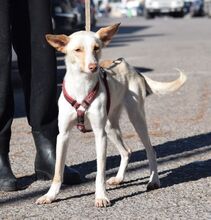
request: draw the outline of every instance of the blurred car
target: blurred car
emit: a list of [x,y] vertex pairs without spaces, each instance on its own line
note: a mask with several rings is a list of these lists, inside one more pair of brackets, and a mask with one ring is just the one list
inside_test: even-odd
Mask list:
[[[69,34],[77,30],[86,28],[85,27],[85,0],[53,0],[52,3],[52,18],[53,26],[55,33],[64,33]],[[95,11],[95,6],[93,2],[93,1],[90,2],[91,10],[91,26],[95,26],[96,22]]]
[[138,16],[142,15],[143,11],[143,6],[142,1],[144,0],[109,0],[105,1],[98,1],[100,2],[99,6],[99,10],[100,16],[108,16],[108,15],[112,17],[123,17],[121,16],[129,17]]
[[192,0],[184,0],[184,6],[183,11],[184,9],[184,14],[189,14],[191,5],[192,4]]
[[184,13],[187,14],[191,14],[189,15],[193,17],[196,16],[203,16],[204,14],[204,1],[202,0],[185,0],[184,3]]
[[53,0],[52,3],[52,19],[54,31],[57,33],[70,33],[76,25],[77,23],[77,16],[75,12],[74,11],[74,6],[72,1],[66,0]]
[[211,0],[204,0],[204,14],[210,17],[211,17]]
[[100,1],[99,7],[99,11],[101,14],[101,16],[107,16],[109,15],[113,17],[121,17],[122,13],[122,0],[111,0],[103,1],[104,0]]
[[178,17],[182,17],[183,15],[184,0],[145,0],[145,5],[144,14],[146,18],[152,18],[156,15],[161,14],[171,14]]
[[124,6],[121,7],[123,7],[122,10],[122,15],[125,16],[130,17],[141,16],[143,13],[144,6],[142,2],[139,0],[127,0],[127,1]]

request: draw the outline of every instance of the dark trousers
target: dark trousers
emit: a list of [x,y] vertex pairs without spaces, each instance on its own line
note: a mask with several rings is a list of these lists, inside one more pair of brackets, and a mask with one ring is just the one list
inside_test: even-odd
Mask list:
[[52,33],[50,10],[50,0],[1,0],[0,5],[0,152],[9,152],[9,143],[11,135],[11,125],[14,114],[14,102],[11,78],[11,45],[13,45],[18,58],[18,65],[24,92],[27,118],[30,126],[32,127],[32,131],[40,132],[48,138],[55,137],[57,130],[57,113],[58,115],[56,95],[57,91],[56,82],[56,62],[54,50],[47,43],[45,39],[45,34]]

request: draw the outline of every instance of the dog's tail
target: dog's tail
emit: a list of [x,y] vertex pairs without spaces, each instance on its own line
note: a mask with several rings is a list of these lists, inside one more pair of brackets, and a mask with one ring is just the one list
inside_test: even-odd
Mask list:
[[185,82],[187,78],[185,74],[182,71],[178,70],[180,72],[180,76],[175,80],[170,82],[161,82],[155,81],[144,75],[144,76],[146,83],[146,89],[148,94],[153,94],[162,95],[167,94],[174,91],[178,90]]

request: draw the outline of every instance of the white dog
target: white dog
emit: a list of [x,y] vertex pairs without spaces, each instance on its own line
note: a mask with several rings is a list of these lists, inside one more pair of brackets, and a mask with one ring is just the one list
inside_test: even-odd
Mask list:
[[46,38],[50,45],[65,54],[65,59],[67,71],[64,79],[63,90],[59,99],[59,134],[57,138],[57,143],[55,173],[52,184],[48,192],[36,201],[37,204],[46,204],[54,201],[59,192],[63,179],[63,172],[68,144],[68,140],[71,128],[76,125],[82,132],[86,132],[90,124],[95,136],[97,160],[96,192],[95,207],[104,207],[109,206],[110,202],[106,195],[105,178],[105,172],[107,141],[107,135],[115,145],[119,151],[121,156],[121,163],[117,175],[111,178],[106,182],[109,184],[120,184],[123,180],[131,151],[123,143],[119,126],[119,120],[122,107],[124,106],[128,114],[129,118],[146,149],[147,157],[149,161],[150,176],[147,188],[149,190],[159,188],[160,184],[157,170],[156,155],[149,138],[146,124],[144,106],[144,99],[147,94],[164,94],[178,89],[186,81],[186,76],[180,72],[180,77],[175,81],[163,83],[154,81],[140,74],[123,59],[119,59],[113,62],[109,61],[99,64],[102,48],[110,42],[113,36],[118,30],[119,24],[99,29],[96,33],[91,32],[81,31],[75,33],[69,36],[63,35],[47,35]]

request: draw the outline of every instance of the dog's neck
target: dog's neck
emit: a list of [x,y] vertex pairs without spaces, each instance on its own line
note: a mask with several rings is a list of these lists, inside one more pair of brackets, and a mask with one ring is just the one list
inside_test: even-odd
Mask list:
[[69,64],[67,63],[66,65],[67,69],[64,80],[65,80],[65,87],[67,91],[68,94],[78,102],[81,103],[88,94],[95,86],[97,82],[99,79],[99,74],[98,72],[94,73],[86,73],[82,72],[73,64]]

